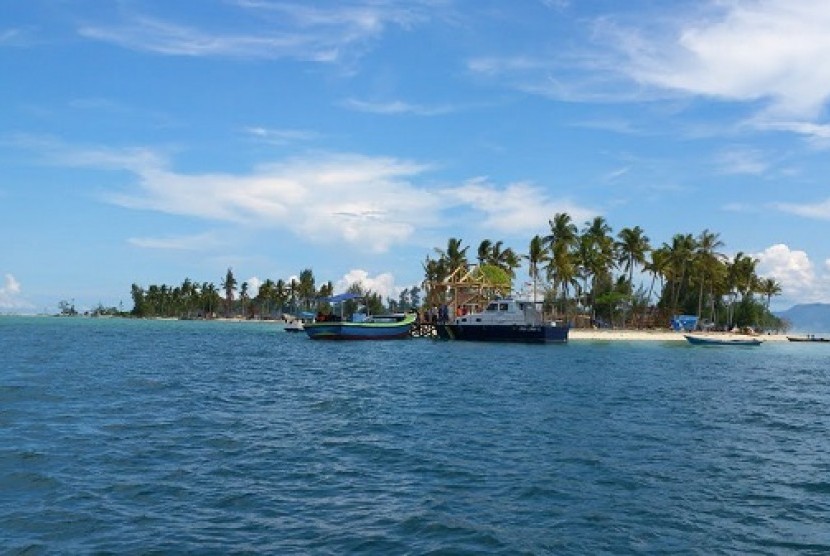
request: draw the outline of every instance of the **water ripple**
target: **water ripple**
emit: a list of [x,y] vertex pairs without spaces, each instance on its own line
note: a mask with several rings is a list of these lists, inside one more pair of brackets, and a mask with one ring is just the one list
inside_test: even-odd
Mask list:
[[268,324],[0,318],[0,523],[4,550],[17,554],[89,552],[136,553],[215,552],[411,554],[759,553],[824,553],[830,550],[830,439],[830,375],[825,366],[826,353],[810,346],[766,345],[758,350],[696,350],[676,345],[597,343],[545,346],[476,345],[438,342],[316,343]]

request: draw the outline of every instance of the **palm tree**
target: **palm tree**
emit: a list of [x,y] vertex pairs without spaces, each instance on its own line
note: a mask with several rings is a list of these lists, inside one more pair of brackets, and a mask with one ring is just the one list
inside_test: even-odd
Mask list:
[[590,304],[594,313],[594,302],[604,291],[599,291],[598,284],[602,281],[610,291],[611,286],[611,272],[615,264],[617,257],[615,253],[615,243],[611,235],[612,229],[607,223],[604,217],[597,216],[593,220],[586,222],[582,233],[579,237],[578,252],[579,258],[578,262],[586,287],[590,277],[591,285],[590,296],[593,301]]
[[307,268],[301,271],[297,288],[297,294],[302,304],[302,308],[305,310],[309,310],[312,301],[316,295],[315,279],[312,270]]
[[560,292],[560,303],[562,312],[567,317],[567,302],[571,286],[578,286],[577,279],[577,267],[575,254],[571,251],[563,248],[559,248],[554,250],[548,266],[548,276],[553,282],[555,292]]
[[282,279],[278,279],[274,286],[273,293],[273,298],[276,305],[279,309],[280,314],[284,312],[284,307],[288,297],[287,287],[285,281]]
[[736,289],[741,295],[743,299],[752,294],[758,282],[756,271],[758,260],[747,255],[742,252],[738,252],[735,256],[730,267],[730,275]]
[[463,240],[459,238],[449,238],[446,251],[436,248],[435,250],[439,255],[441,259],[445,260],[449,274],[453,273],[460,268],[465,268],[468,263],[466,255],[469,246],[461,248]]
[[246,316],[246,303],[248,299],[248,290],[249,286],[247,281],[241,284],[240,292],[240,296],[241,312],[244,319]]
[[563,249],[570,250],[576,242],[578,231],[569,214],[565,213],[555,213],[553,220],[549,220],[550,234],[544,238],[545,243],[550,247],[551,253],[557,249]]
[[636,265],[643,266],[646,264],[646,255],[651,249],[649,239],[644,233],[643,229],[636,225],[634,228],[622,228],[618,234],[619,241],[615,244],[616,250],[619,257],[619,261],[623,266],[624,270],[628,272],[628,279],[629,283],[633,282],[633,273]]
[[515,269],[520,266],[519,258],[511,248],[502,249],[503,241],[497,241],[491,248],[485,262],[500,268],[506,272],[511,278],[515,277]]
[[765,302],[766,314],[769,314],[769,309],[772,295],[773,296],[781,294],[783,290],[781,284],[773,278],[769,277],[770,278],[763,278],[759,280],[757,285],[759,293],[765,296],[766,300]]
[[446,290],[446,286],[442,284],[446,279],[449,274],[448,269],[448,261],[444,258],[432,259],[428,256],[422,265],[425,277],[423,284],[426,294],[426,298],[425,303],[429,306],[440,305],[443,301],[442,296]]
[[220,284],[225,291],[226,311],[226,317],[229,317],[232,308],[232,304],[234,297],[234,291],[237,285],[237,281],[234,276],[231,268],[228,267],[225,279]]
[[668,265],[666,272],[671,287],[670,306],[672,314],[677,314],[680,298],[687,280],[687,270],[692,260],[696,245],[694,237],[690,234],[675,234],[672,239],[672,245],[663,244],[669,255]]
[[491,252],[492,245],[492,241],[488,239],[484,239],[479,245],[477,252],[477,258],[479,265],[483,265],[489,257]]
[[259,290],[255,299],[259,303],[260,309],[260,318],[264,318],[265,315],[270,316],[270,303],[274,296],[275,283],[270,279],[266,279],[260,286]]
[[533,301],[536,302],[536,290],[539,277],[539,265],[549,259],[545,249],[543,238],[537,234],[530,241],[528,253],[525,257],[528,261],[529,265],[529,274],[532,281],[533,289]]
[[573,252],[577,239],[578,230],[568,213],[556,213],[553,219],[549,220],[550,234],[544,237],[543,241],[548,247],[549,252],[547,270],[548,278],[553,281],[554,295],[560,294],[562,298],[562,304],[566,302],[567,287],[577,274]]
[[287,288],[289,303],[291,307],[292,313],[297,313],[297,302],[298,298],[299,282],[293,277],[288,284]]
[[698,272],[699,286],[698,309],[697,316],[700,320],[702,313],[704,286],[707,278],[711,277],[715,274],[717,266],[721,263],[724,255],[716,250],[725,244],[719,239],[719,234],[711,232],[706,228],[697,238],[696,243],[696,248],[694,254]]

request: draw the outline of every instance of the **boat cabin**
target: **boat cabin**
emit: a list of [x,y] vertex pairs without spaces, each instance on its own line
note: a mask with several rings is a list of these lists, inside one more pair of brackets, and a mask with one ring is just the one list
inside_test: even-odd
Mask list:
[[543,324],[542,314],[536,307],[537,303],[529,301],[521,301],[509,298],[491,300],[483,311],[455,317],[454,323],[461,325],[527,325],[538,326]]

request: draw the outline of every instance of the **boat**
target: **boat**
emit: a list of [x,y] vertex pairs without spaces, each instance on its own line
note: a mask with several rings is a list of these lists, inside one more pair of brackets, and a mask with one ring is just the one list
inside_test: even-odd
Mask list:
[[385,340],[409,338],[411,329],[416,319],[416,314],[369,315],[355,314],[352,319],[344,320],[339,317],[330,315],[322,319],[318,318],[315,322],[304,324],[304,330],[310,339],[317,340]]
[[740,346],[757,346],[762,344],[763,340],[759,338],[744,336],[714,335],[684,334],[685,339],[692,345],[717,345]]
[[313,322],[305,322],[304,330],[310,339],[319,340],[385,340],[410,338],[412,328],[417,316],[411,313],[401,313],[385,315],[371,315],[358,311],[348,318],[343,315],[345,302],[362,299],[361,295],[350,293],[344,293],[319,300],[340,306],[340,314],[318,314]]
[[304,332],[304,326],[301,320],[296,320],[286,324],[284,328],[285,332],[293,333]]
[[306,324],[314,321],[315,313],[304,311],[295,316],[291,317],[292,319],[284,327],[285,332],[294,333],[303,332]]
[[812,334],[809,334],[805,336],[787,336],[788,341],[793,342],[816,342],[825,343],[830,342],[830,338],[818,337]]
[[493,342],[540,343],[568,343],[569,326],[553,322],[544,322],[541,313],[537,310],[534,302],[506,298],[490,301],[484,311],[458,316],[451,321],[437,324],[437,332],[440,339],[451,340]]

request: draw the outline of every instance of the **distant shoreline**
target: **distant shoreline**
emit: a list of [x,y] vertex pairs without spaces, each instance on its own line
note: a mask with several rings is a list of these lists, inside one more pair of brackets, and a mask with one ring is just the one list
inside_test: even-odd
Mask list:
[[[639,342],[643,341],[662,342],[681,342],[685,341],[684,333],[665,329],[645,330],[572,328],[569,333],[569,341],[579,342],[586,341],[606,341]],[[220,317],[209,319],[196,318],[192,319],[181,319],[173,317],[145,317],[141,318],[113,316],[99,317],[82,316],[64,317],[57,315],[11,315],[5,314],[0,316],[56,317],[61,318],[88,319],[106,318],[165,321],[191,321],[232,323],[271,324],[279,326],[285,325],[287,321],[280,319],[247,319],[239,317]],[[762,334],[754,336],[767,342],[788,342],[787,336],[797,336],[805,334],[790,333],[788,334]],[[707,332],[706,335],[714,337],[750,337],[744,334],[737,334],[725,332]]]

